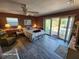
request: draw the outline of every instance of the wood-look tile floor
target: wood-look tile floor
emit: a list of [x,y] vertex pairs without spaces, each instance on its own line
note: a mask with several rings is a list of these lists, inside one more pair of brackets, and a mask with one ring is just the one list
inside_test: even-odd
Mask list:
[[[41,39],[31,42],[29,42],[27,38],[23,37],[21,37],[17,39],[17,43],[14,48],[17,48],[18,50],[19,55],[20,59],[64,59],[62,57],[55,53],[56,49],[61,45],[65,47],[67,47],[67,43],[64,42],[64,41],[57,39],[56,38],[45,35],[45,37],[44,35]],[[62,54],[62,53],[61,52],[61,54]]]

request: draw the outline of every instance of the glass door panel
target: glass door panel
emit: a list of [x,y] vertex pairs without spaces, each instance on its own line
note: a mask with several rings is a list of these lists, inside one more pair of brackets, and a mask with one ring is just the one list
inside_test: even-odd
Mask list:
[[60,25],[59,36],[61,39],[65,39],[66,32],[67,28],[68,21],[68,17],[63,17],[62,19],[61,17]]
[[51,23],[51,19],[46,19],[45,22],[45,32],[48,34],[50,34],[50,29]]
[[51,35],[58,35],[58,31],[59,25],[59,18],[52,18],[52,26],[51,31]]
[[74,17],[70,17],[69,22],[67,34],[66,41],[69,41],[71,34],[74,21]]

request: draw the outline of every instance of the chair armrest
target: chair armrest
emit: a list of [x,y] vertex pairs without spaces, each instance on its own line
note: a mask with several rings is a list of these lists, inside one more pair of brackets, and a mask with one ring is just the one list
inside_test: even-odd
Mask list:
[[2,57],[2,50],[0,46],[0,59],[4,59]]

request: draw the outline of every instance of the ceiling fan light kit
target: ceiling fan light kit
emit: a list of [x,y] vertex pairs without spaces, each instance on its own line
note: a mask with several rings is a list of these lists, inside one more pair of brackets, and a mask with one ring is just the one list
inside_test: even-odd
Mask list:
[[23,15],[30,16],[35,16],[39,14],[38,12],[34,11],[29,11],[26,4],[22,4],[22,7]]

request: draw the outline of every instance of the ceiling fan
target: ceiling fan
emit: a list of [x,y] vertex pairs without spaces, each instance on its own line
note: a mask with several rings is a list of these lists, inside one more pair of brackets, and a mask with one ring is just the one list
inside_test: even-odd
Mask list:
[[35,16],[39,14],[39,12],[32,11],[28,10],[27,5],[26,4],[22,4],[22,8],[21,6],[23,13],[23,15],[30,16]]

